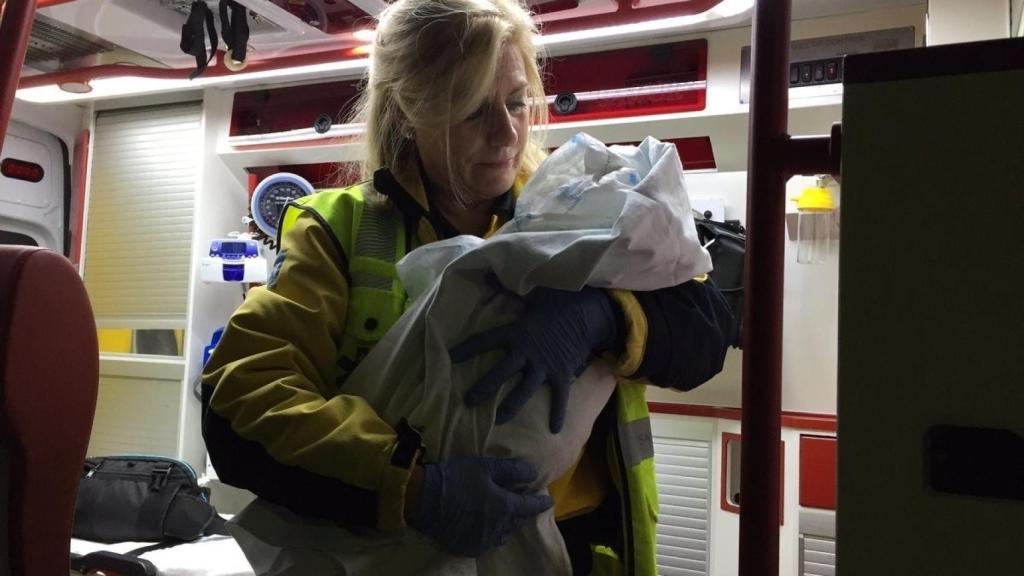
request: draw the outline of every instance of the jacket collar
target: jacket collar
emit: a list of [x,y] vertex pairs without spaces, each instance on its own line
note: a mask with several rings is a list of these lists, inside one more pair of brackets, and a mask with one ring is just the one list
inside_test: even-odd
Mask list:
[[[428,189],[418,167],[414,165],[412,169],[401,171],[393,171],[386,167],[379,168],[373,175],[373,185],[378,192],[388,197],[403,216],[408,228],[418,230],[421,244],[459,235],[457,229],[437,210],[431,212]],[[492,224],[488,236],[514,216],[515,204],[526,178],[519,177],[510,189],[497,199],[492,210]]]

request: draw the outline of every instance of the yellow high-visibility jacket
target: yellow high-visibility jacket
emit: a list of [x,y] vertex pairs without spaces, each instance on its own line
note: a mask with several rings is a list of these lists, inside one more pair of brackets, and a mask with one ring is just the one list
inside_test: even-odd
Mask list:
[[[210,457],[220,479],[305,515],[330,518],[349,525],[391,531],[403,528],[404,490],[420,447],[420,436],[408,426],[389,426],[362,398],[344,394],[344,378],[403,312],[403,294],[392,264],[410,249],[457,233],[438,212],[429,211],[428,195],[417,173],[394,175],[384,169],[369,181],[343,191],[324,191],[287,210],[280,225],[279,252],[268,286],[254,288],[231,318],[203,373],[203,431]],[[727,306],[713,286],[690,281],[678,287],[648,293],[611,292],[623,311],[628,335],[617,367],[624,380],[602,423],[594,428],[606,437],[593,440],[577,465],[551,487],[559,519],[587,514],[611,496],[619,503],[619,534],[593,549],[598,556],[612,557],[621,574],[654,574],[654,530],[657,508],[650,429],[643,394],[646,382],[689,390],[720,371],[733,326]],[[489,235],[511,217],[518,185],[496,202]]]

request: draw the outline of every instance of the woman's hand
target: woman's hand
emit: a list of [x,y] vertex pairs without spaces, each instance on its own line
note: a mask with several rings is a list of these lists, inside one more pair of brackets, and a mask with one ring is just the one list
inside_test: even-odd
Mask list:
[[411,524],[420,531],[436,539],[450,552],[464,556],[477,556],[489,549],[503,544],[517,527],[554,505],[550,496],[524,492],[524,487],[536,480],[537,473],[533,466],[523,460],[479,457],[463,457],[437,463],[430,463],[414,470],[414,478],[422,478],[422,487],[416,513],[412,516]]
[[512,419],[543,383],[547,382],[551,389],[550,431],[556,434],[563,427],[571,382],[586,366],[592,353],[621,349],[622,325],[621,312],[603,290],[585,287],[580,293],[537,287],[526,298],[526,312],[522,318],[510,324],[481,333],[468,339],[450,351],[452,362],[460,362],[491,350],[504,349],[508,354],[475,384],[464,397],[466,404],[473,406],[495,396],[504,383],[522,370],[522,381],[504,400],[497,410],[496,423],[502,424]]

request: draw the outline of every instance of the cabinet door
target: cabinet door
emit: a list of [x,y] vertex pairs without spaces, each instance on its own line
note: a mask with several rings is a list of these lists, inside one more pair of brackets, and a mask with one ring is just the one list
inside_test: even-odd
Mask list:
[[[1024,303],[1019,284],[1024,265],[1024,117],[1024,39],[919,49],[847,58],[843,119],[839,332],[838,570],[843,576],[1003,574],[1020,573],[1024,540],[1024,439],[1024,362]],[[1007,475],[1016,482],[1017,491],[998,489]]]

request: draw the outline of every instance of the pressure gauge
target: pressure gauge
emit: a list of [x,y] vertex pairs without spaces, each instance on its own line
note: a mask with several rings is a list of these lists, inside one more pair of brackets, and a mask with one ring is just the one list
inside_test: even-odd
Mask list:
[[286,205],[289,201],[309,195],[314,193],[314,188],[309,182],[300,176],[291,173],[281,172],[272,175],[262,180],[257,186],[251,198],[251,210],[253,219],[259,229],[270,238],[277,238],[278,224]]

